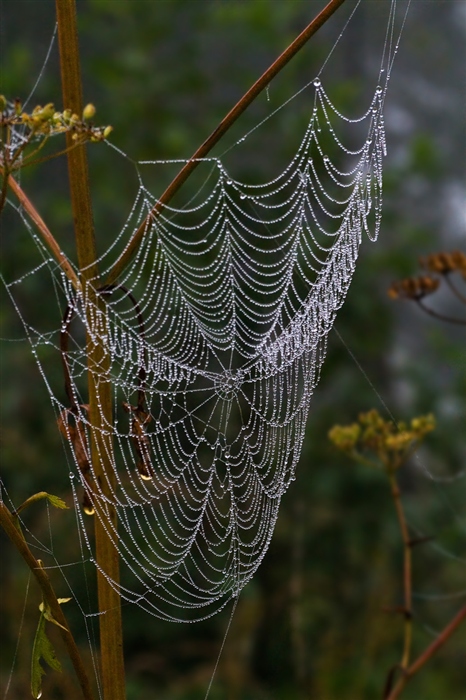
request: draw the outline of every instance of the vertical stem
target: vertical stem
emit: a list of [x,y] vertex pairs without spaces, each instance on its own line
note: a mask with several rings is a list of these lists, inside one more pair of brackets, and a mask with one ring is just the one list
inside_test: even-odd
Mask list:
[[[107,427],[113,423],[111,395],[111,386],[109,378],[110,356],[99,338],[105,337],[105,328],[93,333],[94,323],[106,323],[105,302],[95,291],[98,286],[98,272],[86,149],[82,146],[68,151],[68,168],[77,253],[84,300],[87,310],[87,340],[89,411],[91,427],[91,455],[94,472],[99,483],[97,488],[108,500],[106,506],[100,505],[100,499],[95,499],[95,524],[96,560],[105,575],[98,571],[97,576],[99,611],[102,687],[104,700],[124,700],[125,694],[121,606],[119,594],[108,583],[107,577],[119,584],[119,560],[117,550],[108,532],[116,532],[117,521],[116,512],[111,502],[115,487],[115,479],[112,463],[113,447],[111,433]],[[82,96],[75,0],[56,0],[56,6],[62,83],[63,105],[79,115],[82,113]],[[72,146],[71,135],[67,134],[67,146]]]
[[404,605],[404,641],[402,658],[400,664],[402,670],[407,669],[410,659],[412,636],[412,548],[407,525],[400,496],[400,492],[394,471],[389,468],[388,473],[392,496],[394,503],[402,537],[404,551],[403,552],[403,583]]

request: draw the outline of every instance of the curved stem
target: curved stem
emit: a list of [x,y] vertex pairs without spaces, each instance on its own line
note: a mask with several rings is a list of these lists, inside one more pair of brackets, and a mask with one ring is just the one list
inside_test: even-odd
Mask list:
[[270,82],[309,40],[327,21],[345,0],[331,0],[325,7],[261,76],[230,111],[184,166],[165,191],[146,218],[141,224],[121,256],[115,263],[105,283],[110,284],[116,280],[140,245],[144,236],[149,228],[153,219],[158,216],[163,207],[171,200],[198,165],[201,159],[205,157],[240,116],[262,91],[266,89]]
[[35,135],[33,131],[31,131],[26,140],[22,144],[16,151],[13,157],[8,163],[10,171],[12,171],[14,163],[19,159],[25,149],[31,142]]
[[391,692],[385,700],[397,700],[407,683],[431,658],[447,640],[451,637],[453,633],[466,618],[466,605],[457,614],[432,643],[404,672],[402,676]]
[[465,296],[458,290],[456,286],[451,279],[451,273],[446,273],[444,276],[445,281],[452,292],[462,303],[466,303],[466,296]]
[[36,165],[41,164],[58,157],[65,155],[73,149],[78,147],[86,143],[86,139],[81,141],[74,141],[72,145],[50,154],[39,158],[35,158],[36,154],[41,148],[36,149],[36,151],[30,154],[28,154],[27,159],[21,166],[21,169],[32,165]]
[[30,550],[12,514],[3,502],[0,502],[0,523],[11,541],[23,558],[36,579],[42,591],[44,599],[48,604],[52,612],[54,618],[60,625],[59,630],[78,678],[82,690],[83,696],[86,700],[93,700],[93,695],[89,679],[76,644],[63,611],[58,601],[53,588],[46,573]]
[[428,307],[423,303],[421,299],[416,299],[419,306],[422,310],[431,316],[438,319],[449,323],[461,325],[466,325],[466,319],[460,319],[446,316]]
[[36,226],[43,240],[76,290],[80,290],[80,283],[76,274],[73,268],[54,237],[39,214],[30,200],[13,177],[10,174],[7,179],[8,184],[22,206]]

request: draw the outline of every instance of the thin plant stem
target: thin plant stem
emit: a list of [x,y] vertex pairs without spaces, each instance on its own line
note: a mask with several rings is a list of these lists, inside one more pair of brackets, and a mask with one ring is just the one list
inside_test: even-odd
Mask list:
[[405,516],[401,499],[400,491],[395,474],[393,469],[387,468],[388,476],[393,500],[402,537],[403,545],[403,590],[404,604],[403,608],[404,620],[404,636],[403,651],[400,666],[403,670],[407,668],[409,663],[411,651],[412,637],[412,545]]
[[[26,148],[31,142],[35,135],[34,131],[31,131],[28,136],[26,140],[22,143],[21,147],[17,149],[13,157],[8,164],[10,171],[14,168],[12,167],[15,163],[20,157]],[[44,141],[48,140],[48,137],[45,138]]]
[[12,543],[21,555],[36,579],[42,591],[43,597],[50,609],[54,618],[60,625],[59,630],[80,684],[84,700],[93,700],[93,694],[88,676],[77,646],[74,639],[65,616],[46,572],[32,553],[20,529],[16,519],[4,503],[0,501],[0,523]]
[[466,606],[464,606],[456,615],[453,619],[427,648],[404,672],[391,692],[385,700],[397,700],[400,696],[404,688],[408,682],[432,657],[446,642],[452,635],[459,626],[466,618]]
[[36,165],[44,163],[55,158],[59,157],[68,153],[73,149],[83,145],[87,141],[83,140],[81,141],[73,141],[73,145],[39,158],[35,158],[34,160],[29,160],[29,158],[33,158],[39,149],[38,148],[35,152],[28,155],[28,159],[22,167],[27,167],[31,165]]
[[345,0],[331,0],[325,7],[285,50],[251,87],[230,111],[182,168],[136,231],[122,255],[115,263],[105,283],[110,284],[114,283],[139,247],[145,234],[150,228],[152,220],[159,215],[164,206],[171,200],[198,165],[201,159],[205,158],[212,149],[231,127],[240,116],[262,91],[266,89],[270,82],[309,40],[327,21]]
[[[14,169],[19,169],[31,163],[31,159],[36,156],[37,153],[41,151],[50,140],[50,134],[47,134],[39,143],[39,144],[33,151],[29,153],[24,158],[23,163],[19,167]],[[16,160],[20,152],[22,153],[32,138],[34,132],[31,132],[31,139],[28,138],[28,141],[21,147],[21,151],[18,151],[14,158],[10,163],[10,167]]]
[[[82,146],[72,149],[72,135],[68,132],[66,136],[69,151],[67,155],[71,199],[74,221],[76,246],[85,303],[88,310],[87,354],[88,370],[89,416],[91,427],[91,457],[94,471],[103,499],[93,498],[95,510],[95,546],[96,552],[100,639],[100,653],[103,700],[124,700],[126,696],[123,650],[123,639],[120,595],[116,589],[119,582],[119,555],[117,547],[117,513],[112,501],[116,486],[116,479],[113,467],[113,437],[107,427],[113,425],[112,397],[110,374],[110,355],[103,341],[97,342],[92,337],[93,320],[91,310],[96,307],[102,314],[102,319],[106,324],[105,301],[102,294],[98,294],[98,271],[86,147]],[[75,114],[81,114],[83,105],[76,9],[75,0],[56,0],[56,9],[63,101]]]
[[78,278],[72,266],[40,215],[30,200],[12,175],[8,175],[8,184],[20,203],[31,219],[37,228],[43,240],[72,284],[75,290],[79,290],[81,286]]
[[0,166],[0,171],[3,176],[2,187],[0,193],[0,215],[6,203],[8,187],[9,170],[4,166],[2,169]]
[[418,306],[426,313],[435,318],[449,323],[461,325],[466,325],[466,319],[460,319],[452,317],[446,316],[426,306],[420,299],[416,299]]
[[444,276],[445,281],[451,291],[461,302],[466,304],[466,296],[465,296],[461,293],[453,282],[451,278],[451,273],[446,273]]

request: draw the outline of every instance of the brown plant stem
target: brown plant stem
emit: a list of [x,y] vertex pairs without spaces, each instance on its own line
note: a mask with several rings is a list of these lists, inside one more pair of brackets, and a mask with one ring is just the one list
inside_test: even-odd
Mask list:
[[200,162],[211,150],[261,92],[266,89],[270,82],[298,52],[307,42],[327,21],[345,0],[331,0],[324,8],[259,78],[224,118],[183,167],[162,195],[146,218],[141,224],[120,257],[115,263],[105,283],[110,284],[114,283],[139,247],[146,232],[150,227],[151,221],[159,214],[163,207],[171,200]]
[[80,283],[76,274],[73,268],[54,237],[39,214],[30,200],[24,192],[13,176],[9,175],[8,180],[8,184],[20,203],[31,219],[37,228],[43,240],[76,290],[80,290]]
[[466,304],[466,296],[461,293],[453,282],[451,278],[451,273],[447,273],[445,274],[444,275],[444,279],[451,291],[463,304]]
[[390,484],[392,497],[395,507],[403,543],[403,586],[404,604],[403,608],[404,622],[404,638],[402,658],[400,664],[401,669],[406,669],[409,663],[411,650],[412,638],[412,546],[407,524],[400,496],[400,491],[395,474],[393,469],[388,468],[387,471]]
[[466,319],[460,319],[452,317],[446,316],[436,311],[425,305],[421,299],[416,299],[418,306],[426,313],[435,318],[443,321],[449,323],[461,325],[466,325]]
[[[116,545],[117,533],[117,515],[111,499],[117,485],[112,463],[113,441],[110,427],[113,423],[110,376],[110,355],[102,341],[95,340],[106,336],[105,328],[99,328],[99,333],[92,333],[96,318],[93,308],[101,312],[102,324],[106,324],[105,299],[95,291],[99,285],[92,208],[89,185],[87,154],[85,146],[71,149],[73,143],[71,134],[67,133],[69,183],[75,231],[76,246],[84,301],[87,311],[87,343],[89,416],[91,427],[91,459],[98,486],[103,498],[92,499],[95,509],[95,537],[99,610],[101,672],[103,700],[124,700],[126,696],[125,689],[121,603],[119,593],[109,584],[110,579],[118,587],[119,577],[119,557]],[[75,0],[56,0],[56,8],[63,103],[77,114],[81,114],[83,108],[76,9]]]
[[466,618],[466,606],[464,606],[438,636],[416,660],[405,671],[389,695],[386,700],[397,700],[407,683],[431,658],[445,643],[452,635],[458,627]]
[[8,173],[6,169],[0,167],[0,172],[3,176],[3,180],[2,185],[0,192],[0,215],[6,203],[8,188]]
[[93,700],[93,691],[78,649],[65,616],[56,596],[46,572],[32,553],[17,524],[14,517],[5,504],[0,501],[0,523],[11,541],[23,558],[36,579],[42,591],[43,597],[50,609],[54,618],[60,625],[59,630],[80,684],[83,696],[87,700]]

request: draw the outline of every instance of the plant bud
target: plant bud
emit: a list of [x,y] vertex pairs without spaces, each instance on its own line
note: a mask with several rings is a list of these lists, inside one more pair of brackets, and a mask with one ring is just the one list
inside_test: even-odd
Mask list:
[[89,103],[84,107],[82,115],[83,120],[89,120],[93,118],[95,116],[96,110],[95,106],[91,103]]
[[109,126],[106,126],[103,132],[103,136],[104,138],[108,138],[108,137],[113,130],[113,128],[111,125],[107,125]]
[[44,120],[48,120],[52,118],[54,114],[55,110],[54,104],[53,103],[49,103],[43,107],[41,111],[41,116]]

